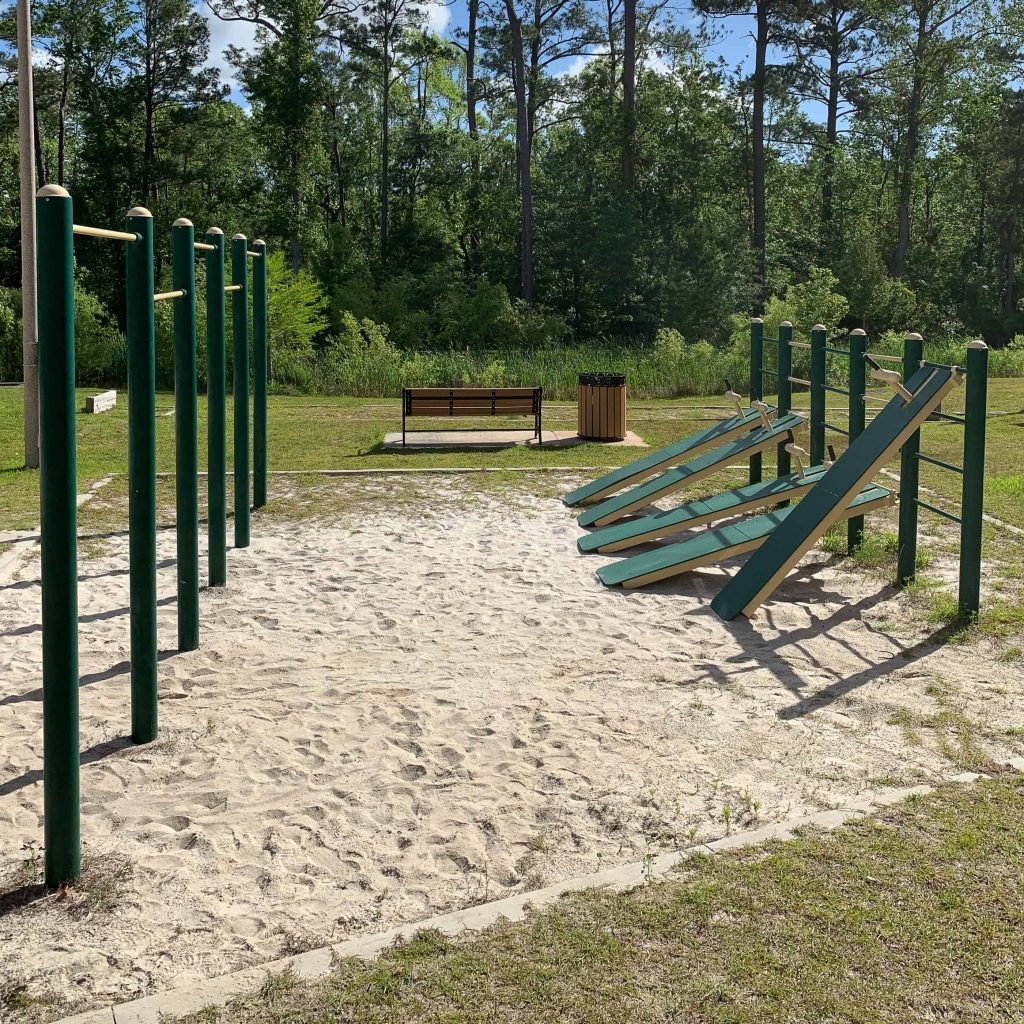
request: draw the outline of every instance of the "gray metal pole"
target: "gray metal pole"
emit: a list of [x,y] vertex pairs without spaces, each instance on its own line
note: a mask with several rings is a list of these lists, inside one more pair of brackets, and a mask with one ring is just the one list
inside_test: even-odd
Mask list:
[[24,461],[27,468],[39,468],[38,344],[36,310],[37,306],[35,240],[35,218],[34,129],[30,0],[17,0],[19,144],[20,198],[22,265],[23,391],[24,436]]

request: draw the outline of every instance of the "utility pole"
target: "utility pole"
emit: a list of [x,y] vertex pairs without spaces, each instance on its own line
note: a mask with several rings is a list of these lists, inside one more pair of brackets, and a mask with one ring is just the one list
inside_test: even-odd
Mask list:
[[17,0],[18,92],[19,113],[21,238],[22,258],[23,390],[25,467],[39,468],[38,344],[36,313],[35,226],[34,118],[30,0]]

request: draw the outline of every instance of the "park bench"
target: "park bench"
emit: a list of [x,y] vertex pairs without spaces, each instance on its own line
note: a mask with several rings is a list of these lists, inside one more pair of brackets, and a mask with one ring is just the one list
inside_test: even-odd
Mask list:
[[406,444],[406,419],[412,417],[424,417],[439,418],[456,417],[533,416],[536,439],[542,441],[541,425],[542,387],[515,388],[404,388],[402,402],[402,444]]

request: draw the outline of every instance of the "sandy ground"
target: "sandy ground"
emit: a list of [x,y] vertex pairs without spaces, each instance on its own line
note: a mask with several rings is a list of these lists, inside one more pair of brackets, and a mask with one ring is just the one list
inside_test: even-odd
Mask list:
[[[161,655],[160,741],[142,748],[129,745],[127,541],[114,537],[105,556],[81,563],[82,843],[92,865],[132,865],[111,910],[70,913],[52,896],[0,914],[0,988],[25,983],[25,997],[58,996],[74,1009],[125,1000],[351,934],[366,933],[735,830],[817,810],[894,786],[952,775],[969,745],[992,757],[1020,752],[1005,730],[1022,724],[1020,672],[991,649],[937,648],[912,630],[892,633],[902,602],[876,578],[806,563],[752,622],[722,624],[707,607],[724,576],[717,568],[630,594],[603,589],[592,573],[604,558],[577,554],[574,514],[550,497],[464,501],[463,482],[440,480],[433,505],[382,507],[348,524],[270,526],[255,520],[252,548],[230,554],[230,587],[202,593],[202,651]],[[37,855],[42,836],[39,560],[31,559],[0,585],[0,877]],[[160,534],[160,646],[175,640],[173,533]]]

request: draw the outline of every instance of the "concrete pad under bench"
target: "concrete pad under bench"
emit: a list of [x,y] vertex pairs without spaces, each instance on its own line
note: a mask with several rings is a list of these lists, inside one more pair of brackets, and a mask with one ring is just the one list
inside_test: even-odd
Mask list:
[[[409,432],[403,447],[401,432],[389,433],[385,435],[382,447],[386,450],[415,450],[445,448],[493,449],[519,446],[538,447],[535,431],[526,430],[449,430]],[[563,430],[559,431],[543,430],[541,444],[546,448],[562,448],[576,446],[587,442],[575,431]],[[598,442],[609,446],[630,447],[647,447],[646,442],[630,430],[622,441]]]

